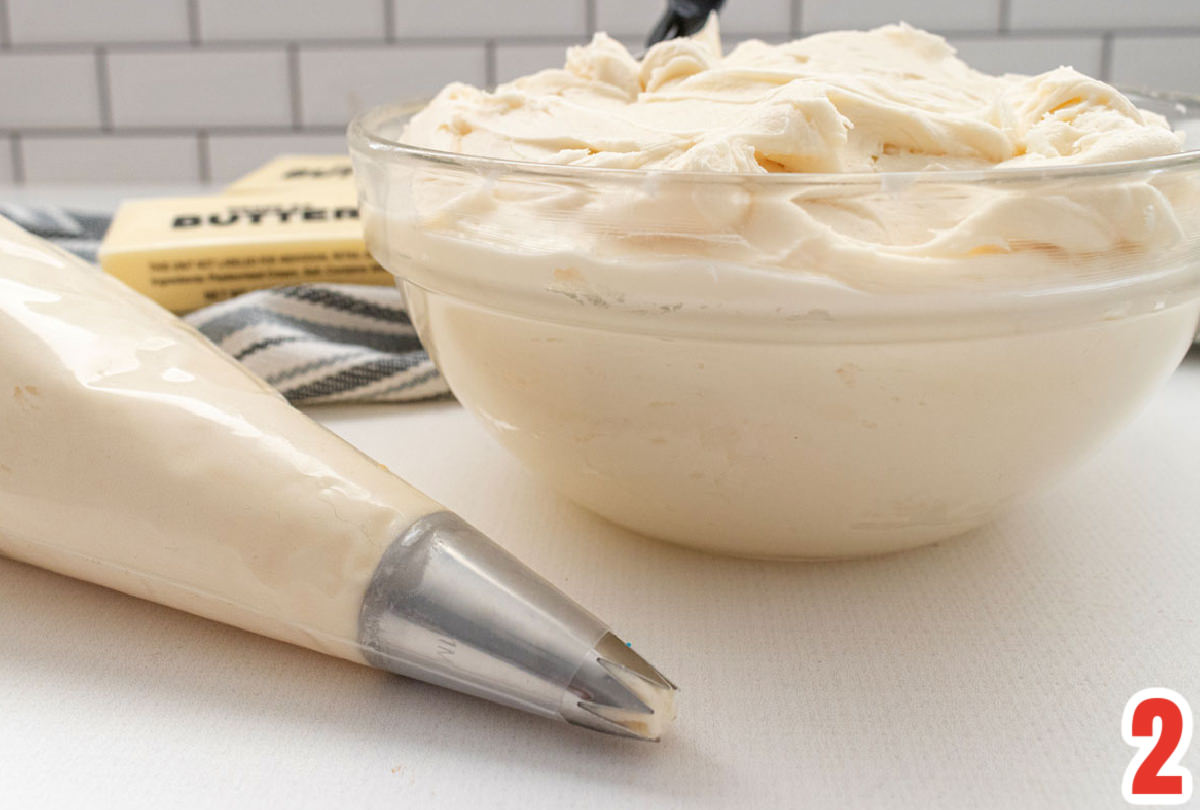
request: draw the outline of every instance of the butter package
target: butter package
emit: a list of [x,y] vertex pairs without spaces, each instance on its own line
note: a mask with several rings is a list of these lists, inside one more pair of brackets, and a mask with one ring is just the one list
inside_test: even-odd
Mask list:
[[118,210],[98,253],[103,270],[175,313],[184,313],[255,289],[313,282],[353,283],[391,285],[394,279],[366,251],[352,184],[303,182],[286,189],[277,188],[212,196],[126,201]]
[[237,193],[304,187],[313,190],[324,189],[345,191],[353,195],[354,187],[352,165],[348,154],[332,155],[304,155],[290,154],[279,156],[261,167],[235,181],[225,188],[225,193]]

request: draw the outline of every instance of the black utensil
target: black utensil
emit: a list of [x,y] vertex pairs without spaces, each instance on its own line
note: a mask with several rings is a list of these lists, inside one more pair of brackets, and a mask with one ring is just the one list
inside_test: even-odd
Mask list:
[[646,45],[648,47],[667,39],[692,35],[701,29],[712,11],[720,11],[726,0],[669,0],[667,9],[648,37]]

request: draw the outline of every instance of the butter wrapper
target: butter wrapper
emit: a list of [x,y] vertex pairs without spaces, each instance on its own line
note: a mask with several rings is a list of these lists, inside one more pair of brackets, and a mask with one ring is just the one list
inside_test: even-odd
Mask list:
[[241,194],[247,192],[294,189],[303,186],[310,191],[341,191],[354,195],[354,183],[351,159],[348,154],[334,155],[304,155],[290,154],[279,156],[257,169],[238,179],[224,189],[225,193]]
[[367,252],[352,185],[316,190],[309,181],[292,190],[275,190],[203,197],[131,200],[124,203],[118,210],[98,253],[101,265],[106,272],[175,313],[184,313],[252,290],[303,283],[326,282],[390,285],[395,281]]

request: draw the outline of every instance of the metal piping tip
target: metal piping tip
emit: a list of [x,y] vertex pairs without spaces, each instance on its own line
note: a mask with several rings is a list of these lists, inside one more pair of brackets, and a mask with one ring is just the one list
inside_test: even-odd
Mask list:
[[359,639],[363,656],[372,666],[485,698],[526,711],[600,731],[645,740],[657,740],[675,717],[674,685],[608,630],[607,626],[452,512],[436,512],[417,519],[385,550],[364,595],[359,617]]
[[564,693],[561,715],[567,722],[599,731],[649,741],[658,741],[675,717],[675,694],[678,688],[644,659],[612,633],[607,633],[595,645]]

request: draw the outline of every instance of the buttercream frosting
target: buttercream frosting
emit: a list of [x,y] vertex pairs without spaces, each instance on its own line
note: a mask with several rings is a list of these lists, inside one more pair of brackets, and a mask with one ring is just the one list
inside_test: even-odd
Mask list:
[[[369,248],[402,281],[416,326],[457,397],[536,474],[572,498],[624,526],[689,545],[753,556],[844,556],[893,550],[965,532],[1040,486],[1121,424],[1171,371],[1195,333],[1199,201],[1195,163],[1154,173],[1144,163],[1095,171],[1090,164],[1174,154],[1183,142],[1165,120],[1103,83],[1065,66],[1036,76],[991,76],[966,66],[943,39],[905,25],[823,34],[780,45],[746,41],[724,55],[714,24],[695,37],[655,45],[640,60],[604,34],[568,52],[564,67],[535,73],[489,91],[451,84],[403,127],[393,110],[369,115],[351,137]],[[415,146],[539,165],[449,157],[366,143],[364,132]]]
[[970,68],[944,38],[901,23],[864,31],[831,31],[775,46],[751,39],[723,55],[714,18],[698,36],[654,44],[639,61],[617,40],[598,32],[590,44],[569,48],[564,68],[544,70],[486,91],[461,83],[450,84],[412,121],[405,136],[408,142],[447,151],[545,163],[618,168],[751,172],[845,172],[967,168],[1128,160],[1180,151],[1182,139],[1160,115],[1139,109],[1112,86],[1065,66],[1037,75],[990,75]]

